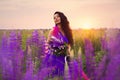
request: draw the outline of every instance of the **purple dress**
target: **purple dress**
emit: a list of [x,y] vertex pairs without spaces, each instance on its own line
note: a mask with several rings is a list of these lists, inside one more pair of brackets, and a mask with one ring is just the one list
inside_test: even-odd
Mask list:
[[64,74],[65,59],[65,55],[66,57],[68,46],[67,48],[68,41],[67,37],[62,34],[57,26],[56,25],[53,29],[53,30],[49,44],[52,56],[52,66],[56,67],[55,68],[55,71],[53,71],[53,75],[58,76],[63,76]]

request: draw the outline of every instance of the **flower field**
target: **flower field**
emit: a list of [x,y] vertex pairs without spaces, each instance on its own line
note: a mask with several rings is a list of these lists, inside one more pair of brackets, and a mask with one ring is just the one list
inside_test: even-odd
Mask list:
[[71,61],[68,65],[66,61],[65,69],[65,73],[63,77],[62,78],[55,76],[57,77],[52,77],[52,72],[54,71],[55,67],[50,64],[51,60],[50,53],[48,48],[48,44],[46,42],[49,30],[0,30],[0,80],[120,80],[120,29],[92,29],[88,30],[78,29],[73,31],[74,45],[71,50]]

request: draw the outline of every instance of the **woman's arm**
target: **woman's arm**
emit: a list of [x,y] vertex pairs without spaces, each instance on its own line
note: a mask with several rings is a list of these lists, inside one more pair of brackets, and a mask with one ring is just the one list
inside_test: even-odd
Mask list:
[[68,50],[67,48],[68,51],[66,57],[66,59],[69,66],[71,64],[69,64],[71,61],[70,53],[71,47],[69,43],[68,46]]
[[52,32],[54,30],[50,30],[49,35],[48,33],[47,43],[49,43],[51,38]]
[[67,56],[70,56],[70,52],[71,48],[70,44],[68,44],[68,52]]

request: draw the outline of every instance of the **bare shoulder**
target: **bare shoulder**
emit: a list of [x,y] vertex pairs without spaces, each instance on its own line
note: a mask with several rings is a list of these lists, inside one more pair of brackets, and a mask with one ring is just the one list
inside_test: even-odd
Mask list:
[[48,37],[52,35],[53,31],[53,27],[49,32],[48,35]]
[[52,32],[53,32],[54,29],[53,28],[49,31]]
[[50,41],[53,30],[53,28],[49,31],[47,41],[48,43]]

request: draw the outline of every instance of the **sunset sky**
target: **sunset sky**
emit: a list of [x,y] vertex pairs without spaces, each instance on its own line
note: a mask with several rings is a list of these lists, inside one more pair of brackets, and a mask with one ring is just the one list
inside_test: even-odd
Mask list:
[[0,29],[36,29],[47,28],[51,28],[54,26],[53,15],[55,11],[60,11],[64,13],[67,17],[70,23],[72,29],[79,28],[98,28],[102,27],[113,28],[120,28],[120,0],[0,0]]

